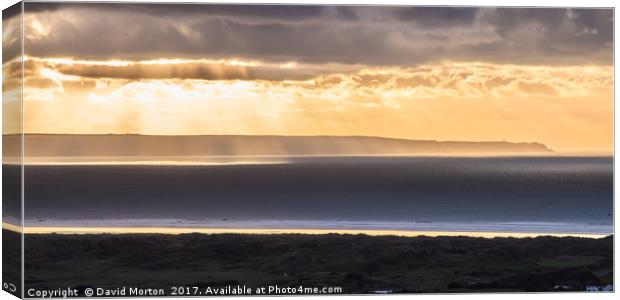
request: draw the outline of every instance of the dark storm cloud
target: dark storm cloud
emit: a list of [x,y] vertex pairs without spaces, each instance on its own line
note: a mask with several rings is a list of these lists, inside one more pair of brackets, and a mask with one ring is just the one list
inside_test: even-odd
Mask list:
[[2,18],[3,20],[8,19],[14,17],[20,13],[21,11],[21,3],[19,2],[2,10]]
[[471,26],[476,19],[479,9],[474,7],[437,7],[433,8],[425,7],[401,7],[393,9],[393,13],[398,20],[413,22],[424,27],[437,27],[460,26]]
[[193,4],[181,5],[165,4],[163,5],[128,5],[127,9],[134,9],[149,14],[167,16],[177,16],[179,17],[197,15],[226,16],[235,17],[282,20],[302,20],[320,17],[326,8],[325,6],[318,6],[264,5],[215,5]]
[[[142,62],[126,62],[122,64],[108,65],[110,64],[68,60],[61,62],[47,61],[43,59],[32,58],[24,63],[24,76],[30,78],[40,76],[39,70],[45,69],[58,71],[63,74],[89,78],[115,78],[132,80],[149,79],[189,79],[212,80],[264,80],[271,81],[294,80],[306,80],[332,72],[341,73],[352,70],[345,65],[333,66],[329,68],[322,68],[304,65],[298,68],[288,68],[275,64],[245,65],[225,63],[220,61],[188,60],[181,62],[170,63],[154,61]],[[13,62],[4,65],[6,74],[18,76],[21,74],[21,63]]]
[[20,21],[19,16],[21,12],[21,3],[16,3],[2,11],[3,32],[2,45],[3,49],[2,54],[2,59],[3,63],[12,59],[13,59],[21,54],[21,29],[19,25]]
[[413,65],[444,60],[558,64],[591,63],[612,64],[613,16],[612,9],[506,8],[341,6],[239,5],[179,5],[97,4],[65,4],[27,3],[26,39],[26,53],[38,56],[68,56],[82,58],[125,58],[182,57],[216,58],[237,57],[270,61],[291,61],[321,63],[330,62],[373,65]]
[[[514,46],[523,45],[531,45],[544,53],[564,55],[577,55],[589,53],[605,48],[611,50],[611,45],[613,38],[613,19],[611,10],[593,9],[538,9],[529,8],[525,9],[498,9],[485,15],[482,19],[485,23],[493,24],[497,33],[501,36],[503,41]],[[524,28],[529,29],[530,34],[523,34]]]
[[213,4],[209,5],[201,4],[148,4],[98,3],[81,4],[79,3],[67,3],[63,4],[55,3],[26,3],[28,12],[50,12],[62,9],[82,9],[88,6],[88,8],[109,12],[117,12],[121,11],[154,16],[163,16],[183,18],[183,17],[202,16],[219,16],[238,17],[256,19],[291,20],[301,20],[318,17],[322,15],[324,11],[331,8],[327,6],[299,5],[252,5],[248,4],[232,5]]

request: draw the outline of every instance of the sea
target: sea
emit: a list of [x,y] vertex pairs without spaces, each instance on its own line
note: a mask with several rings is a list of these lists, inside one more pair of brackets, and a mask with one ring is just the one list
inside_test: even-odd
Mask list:
[[492,232],[558,234],[590,234],[607,235],[613,233],[613,157],[482,157],[324,156],[278,157],[113,157],[32,160],[24,168],[24,223],[26,227],[69,227],[108,228],[112,227],[290,229],[424,231],[455,232]]

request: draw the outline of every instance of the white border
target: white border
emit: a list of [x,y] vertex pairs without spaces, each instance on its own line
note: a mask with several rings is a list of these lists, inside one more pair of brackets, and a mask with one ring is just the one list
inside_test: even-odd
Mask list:
[[[154,0],[142,1],[129,1],[125,0],[117,1],[75,0],[45,1],[26,0],[26,2],[156,2],[169,3],[173,2],[182,3],[256,3],[260,4],[275,3],[308,4],[359,4],[392,5],[416,5],[439,6],[443,5],[462,6],[499,6],[522,7],[534,6],[541,7],[557,6],[562,7],[611,7],[615,8],[615,2],[611,0],[591,0],[587,1],[569,0],[505,0],[501,1],[495,0],[429,0],[411,0],[407,1],[389,0],[382,1],[376,0],[305,0],[282,0],[278,1],[270,0],[249,0],[233,1],[229,0],[209,1]],[[453,299],[457,297],[461,299],[520,299],[526,297],[533,300],[538,299],[560,299],[564,300],[591,299],[614,299],[615,295],[611,293],[550,293],[506,294],[482,293],[484,294],[435,294],[374,296],[370,295],[342,295],[320,296],[295,296],[301,299],[336,299],[402,299],[413,296],[419,299]],[[618,22],[614,22],[614,58],[618,53],[616,45],[618,31]],[[19,1],[11,0],[9,1],[1,1],[1,8],[4,9]],[[614,176],[614,199],[618,199],[615,187],[620,184],[619,176]],[[618,224],[618,207],[614,205],[614,224]],[[614,140],[617,141],[619,136],[618,126],[615,122],[614,135]],[[259,299],[283,299],[282,296],[263,296]],[[615,260],[619,257],[619,248],[614,244]],[[1,299],[12,297],[11,295],[3,291],[0,295]],[[256,295],[249,297],[234,297],[234,299],[258,299]],[[151,297],[150,299],[164,300],[177,297]],[[614,116],[618,115],[620,108],[615,106]],[[617,277],[614,273],[614,281],[617,290]],[[614,97],[617,98],[618,91],[614,88]],[[619,71],[614,69],[614,79]],[[614,270],[618,271],[616,260]],[[616,13],[614,9],[614,20],[616,20]],[[2,190],[0,177],[0,195]],[[2,143],[0,138],[0,148]],[[292,296],[283,296],[287,298]],[[374,298],[366,298],[370,296]]]

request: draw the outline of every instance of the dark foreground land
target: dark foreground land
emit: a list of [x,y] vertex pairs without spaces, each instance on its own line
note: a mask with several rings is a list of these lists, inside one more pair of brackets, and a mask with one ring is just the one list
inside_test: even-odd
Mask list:
[[221,287],[243,285],[253,288],[266,285],[317,287],[342,287],[343,293],[367,293],[379,290],[390,290],[394,292],[475,292],[585,290],[586,285],[602,286],[613,282],[613,237],[594,239],[569,237],[507,238],[437,237],[407,237],[328,234],[324,235],[283,234],[279,235],[221,234],[208,235],[200,234],[167,235],[147,234],[97,235],[78,235],[32,234],[25,237],[25,288],[74,288],[132,286],[158,288],[169,288],[173,286]]

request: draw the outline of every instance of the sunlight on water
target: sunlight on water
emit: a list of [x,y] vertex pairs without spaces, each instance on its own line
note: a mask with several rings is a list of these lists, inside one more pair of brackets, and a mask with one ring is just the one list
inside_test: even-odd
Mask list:
[[[348,233],[412,235],[424,234],[482,236],[535,236],[542,235],[603,236],[613,233],[613,187],[612,158],[562,157],[461,158],[417,157],[320,157],[245,156],[139,157],[86,157],[74,158],[41,157],[31,161],[35,166],[28,165],[25,177],[27,191],[33,191],[25,202],[27,212],[24,220],[3,220],[8,223],[26,225],[26,233],[100,233],[183,233],[192,232],[215,233]],[[65,167],[65,165],[85,165],[85,167]],[[37,163],[49,165],[35,167]]]
[[115,166],[119,165],[132,166],[132,165],[139,166],[146,166],[150,165],[155,166],[213,166],[246,165],[263,165],[284,164],[289,163],[284,161],[272,161],[268,162],[254,161],[243,161],[221,162],[204,162],[176,161],[135,161],[131,162],[123,161],[94,161],[92,162],[48,162],[28,163],[28,165],[47,166],[55,165],[74,166],[101,166],[110,165]]
[[105,165],[114,166],[223,166],[246,165],[266,165],[283,164],[290,163],[284,157],[264,157],[242,156],[237,157],[225,156],[183,157],[184,156],[162,157],[149,157],[115,156],[111,157],[91,156],[74,156],[72,157],[29,157],[25,160],[25,164],[31,166],[107,166]]
[[27,234],[49,234],[53,233],[58,234],[188,234],[192,233],[213,234],[221,234],[225,233],[232,234],[362,234],[374,236],[381,236],[390,235],[411,237],[420,236],[462,236],[492,238],[497,237],[513,237],[518,238],[544,236],[552,236],[563,237],[567,236],[593,238],[601,238],[607,236],[600,234],[580,234],[509,232],[470,232],[448,231],[412,231],[390,230],[364,230],[342,229],[297,229],[293,228],[289,229],[222,228],[182,228],[160,227],[26,227],[22,228],[8,223],[3,223],[3,228],[9,230],[20,232]]

